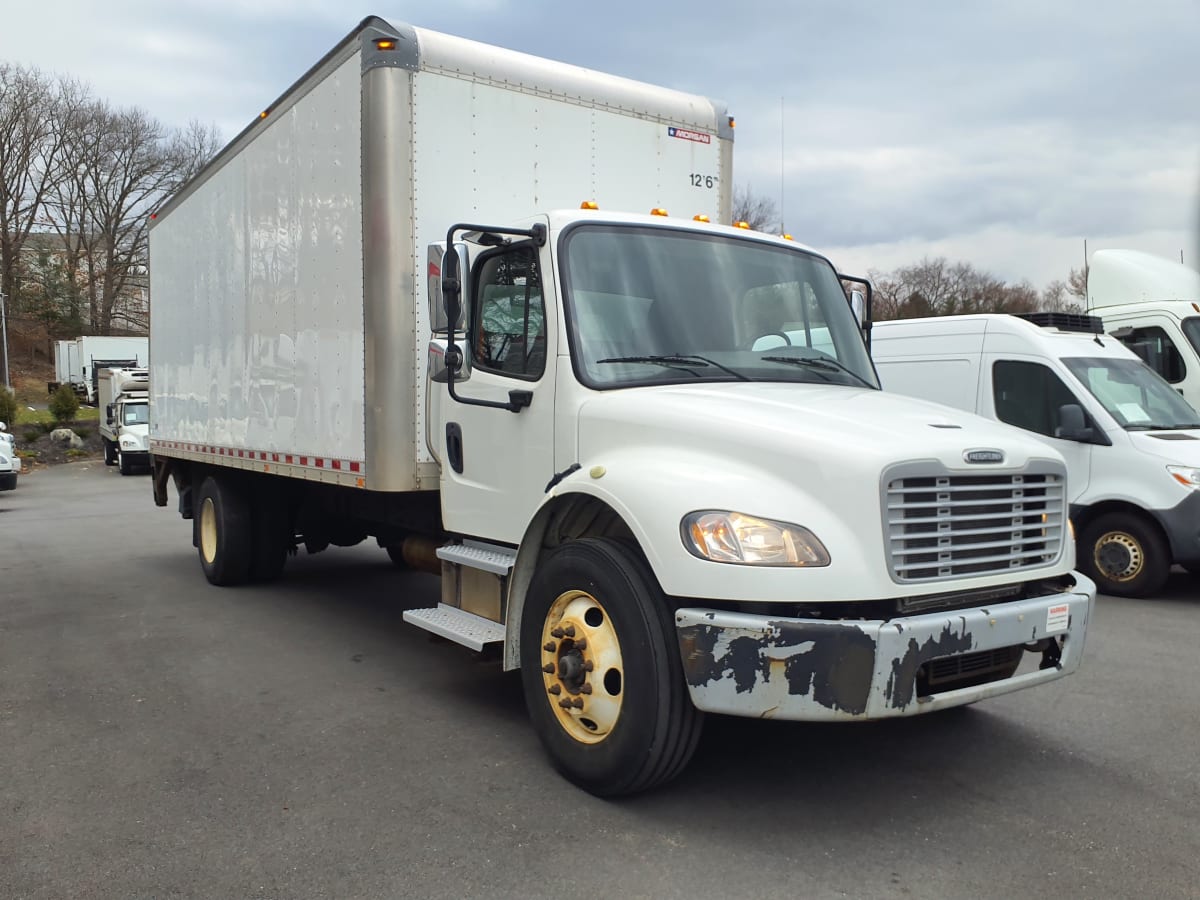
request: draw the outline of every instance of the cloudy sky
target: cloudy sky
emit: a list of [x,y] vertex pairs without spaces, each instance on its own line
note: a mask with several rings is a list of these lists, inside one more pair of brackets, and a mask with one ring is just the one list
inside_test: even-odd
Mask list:
[[77,77],[115,105],[141,106],[168,124],[213,123],[229,140],[367,14],[409,23],[724,100],[738,120],[734,180],[777,203],[789,233],[830,255],[843,271],[890,270],[929,256],[971,263],[1009,281],[1029,280],[1038,288],[1082,265],[1084,248],[1132,247],[1200,266],[1200,66],[1200,7],[1195,0],[1004,0],[910,0],[906,3],[858,0],[606,0],[599,2],[524,0],[374,0],[4,0],[0,23],[0,59]]

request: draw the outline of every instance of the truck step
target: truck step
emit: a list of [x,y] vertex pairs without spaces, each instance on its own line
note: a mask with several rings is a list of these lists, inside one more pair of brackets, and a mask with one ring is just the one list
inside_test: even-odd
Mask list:
[[477,615],[443,604],[437,606],[405,611],[402,616],[405,621],[479,652],[488,644],[504,642],[505,630],[503,625]]
[[509,575],[516,558],[516,551],[505,547],[475,542],[467,542],[462,544],[456,544],[439,547],[436,552],[439,559],[471,568],[499,575]]

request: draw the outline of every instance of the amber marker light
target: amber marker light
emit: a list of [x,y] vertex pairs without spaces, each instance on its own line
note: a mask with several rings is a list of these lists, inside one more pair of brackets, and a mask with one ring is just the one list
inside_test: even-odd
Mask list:
[[728,124],[731,129],[735,129],[736,125],[735,118],[732,116],[728,116]]
[[649,214],[656,216],[661,216],[665,217],[669,215],[667,209],[660,207],[656,207],[651,210]]
[[373,41],[377,50],[386,51],[390,51],[396,49],[396,40],[384,38],[380,38]]
[[598,203],[593,200],[582,201],[580,208],[582,210],[598,210],[599,208]]
[[265,110],[260,113],[259,118],[259,119],[263,119],[267,118],[269,114],[269,110]]
[[781,238],[788,241],[793,241],[794,239],[792,235],[788,233],[781,234]]
[[693,216],[693,220],[699,222],[706,223],[710,223],[710,217],[706,215],[702,214],[697,215]]
[[733,227],[748,230],[752,229],[749,223],[745,221],[739,221],[734,223],[733,222]]

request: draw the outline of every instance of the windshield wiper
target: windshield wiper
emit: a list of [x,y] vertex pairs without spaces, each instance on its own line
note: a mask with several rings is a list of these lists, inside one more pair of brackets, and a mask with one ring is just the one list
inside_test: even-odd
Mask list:
[[[753,380],[744,374],[711,359],[697,355],[669,354],[671,355],[653,355],[618,357],[601,359],[596,363],[641,363],[658,364],[670,367],[675,366],[707,367],[713,366],[739,380],[746,381]],[[698,373],[692,372],[698,377]]]
[[877,389],[874,385],[840,362],[830,359],[819,359],[811,357],[791,357],[765,356],[760,358],[765,361],[774,362],[831,370],[847,374],[869,389]]
[[1151,424],[1139,423],[1131,423],[1124,426],[1125,430],[1130,431],[1158,431],[1177,430],[1200,429],[1200,423]]

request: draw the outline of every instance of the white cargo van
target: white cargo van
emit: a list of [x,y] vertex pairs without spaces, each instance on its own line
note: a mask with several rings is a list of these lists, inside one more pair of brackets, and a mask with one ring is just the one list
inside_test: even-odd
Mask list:
[[1142,597],[1161,588],[1173,562],[1200,573],[1200,415],[1134,354],[1102,331],[1095,317],[1036,313],[1032,316],[974,315],[877,322],[873,330],[872,354],[884,389],[923,398],[986,416],[1035,433],[1067,459],[1071,518],[1077,535],[1077,561],[1105,593]]
[[1184,396],[1193,407],[1200,409],[1200,272],[1179,263],[1139,251],[1119,249],[1096,251],[1089,268],[1087,286],[1089,312],[1102,319],[1104,331],[1119,339]]

